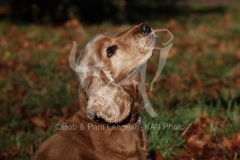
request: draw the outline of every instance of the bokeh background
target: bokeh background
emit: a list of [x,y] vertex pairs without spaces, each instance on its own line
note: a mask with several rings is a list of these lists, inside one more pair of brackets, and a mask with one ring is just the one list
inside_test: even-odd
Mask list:
[[[152,105],[158,114],[156,118],[150,117],[147,113],[143,113],[144,123],[151,153],[150,158],[158,160],[167,159],[204,159],[208,160],[227,159],[240,159],[240,43],[240,3],[236,0],[227,1],[221,0],[208,1],[202,0],[168,0],[164,1],[154,0],[105,0],[99,1],[95,0],[62,0],[58,1],[22,0],[0,0],[0,125],[0,159],[30,159],[41,143],[58,131],[54,127],[56,123],[62,123],[79,109],[78,94],[78,83],[76,75],[68,65],[68,57],[72,47],[72,41],[76,41],[78,45],[78,53],[95,34],[110,31],[114,33],[118,33],[142,22],[146,22],[154,29],[167,29],[174,35],[173,45],[169,52],[166,65],[154,85],[154,89],[151,93],[148,85],[146,85],[148,96]],[[147,83],[150,84],[157,70],[159,58],[159,52],[155,51],[148,64],[147,73]],[[164,47],[161,43],[169,40],[170,35],[165,32],[158,32],[157,47]],[[169,124],[169,128],[163,128],[163,124]],[[184,126],[183,130],[175,126]],[[157,125],[161,126],[160,130]]]

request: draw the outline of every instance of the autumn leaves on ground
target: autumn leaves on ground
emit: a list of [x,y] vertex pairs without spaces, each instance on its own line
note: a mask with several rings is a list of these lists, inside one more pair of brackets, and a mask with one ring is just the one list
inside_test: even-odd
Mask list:
[[[152,159],[204,159],[208,160],[235,159],[240,159],[240,51],[240,29],[239,25],[240,19],[239,9],[233,6],[225,8],[222,12],[197,13],[193,12],[188,15],[180,15],[165,21],[158,19],[148,24],[156,29],[166,28],[174,35],[173,46],[169,51],[167,62],[161,74],[155,83],[153,91],[149,92],[149,88],[147,84],[148,95],[151,102],[158,114],[157,118],[152,118],[145,112],[143,116],[145,125],[150,124],[151,128],[145,127],[151,152]],[[72,41],[76,41],[78,45],[78,54],[89,39],[97,33],[108,31],[116,33],[133,26],[128,24],[118,25],[107,23],[96,25],[89,25],[83,24],[76,19],[72,19],[62,25],[58,26],[26,24],[17,24],[4,21],[0,21],[0,88],[1,92],[0,101],[0,142],[0,159],[30,159],[41,143],[56,132],[55,123],[62,122],[78,110],[78,82],[75,74],[68,65],[68,58],[72,45]],[[158,63],[159,53],[155,51],[148,64],[147,73],[147,83],[150,84],[152,79],[155,75]],[[163,47],[161,42],[165,42],[170,38],[167,33],[161,32],[158,36],[157,47]],[[163,124],[180,125],[185,127],[183,129],[171,128],[163,129]],[[156,128],[157,124],[161,126],[160,130]]]

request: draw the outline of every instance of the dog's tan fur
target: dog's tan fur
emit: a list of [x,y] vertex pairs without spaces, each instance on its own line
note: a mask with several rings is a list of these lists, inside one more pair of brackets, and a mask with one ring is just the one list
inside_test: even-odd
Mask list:
[[[143,36],[140,32],[140,24],[126,31],[115,35],[110,33],[100,34],[93,38],[87,45],[81,54],[77,70],[80,83],[79,95],[80,103],[80,111],[67,120],[65,126],[76,126],[78,129],[63,129],[46,141],[38,150],[32,160],[127,160],[147,160],[148,151],[143,126],[129,123],[120,124],[132,113],[140,111],[140,105],[142,101],[137,89],[138,76],[131,73],[138,69],[144,63],[148,60],[151,55],[155,43],[155,39],[153,35],[147,36]],[[116,45],[117,48],[111,57],[107,57],[106,51],[108,47]],[[88,118],[94,115],[105,120],[106,123],[100,123],[90,118]],[[119,124],[114,126],[110,123]]]

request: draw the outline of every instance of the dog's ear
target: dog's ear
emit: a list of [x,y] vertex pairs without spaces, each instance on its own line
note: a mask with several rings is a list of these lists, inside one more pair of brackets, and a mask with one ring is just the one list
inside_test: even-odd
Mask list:
[[88,114],[92,119],[91,115],[95,115],[100,118],[102,118],[106,121],[112,123],[118,123],[122,121],[130,114],[131,108],[132,99],[128,93],[124,90],[122,86],[119,86],[111,82],[105,82],[104,80],[94,77],[91,83],[86,92],[88,99],[87,110]]

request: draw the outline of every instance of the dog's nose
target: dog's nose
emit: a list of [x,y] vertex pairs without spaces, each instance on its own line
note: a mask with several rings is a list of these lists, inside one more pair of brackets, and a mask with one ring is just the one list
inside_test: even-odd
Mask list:
[[143,23],[140,28],[141,28],[140,31],[142,35],[147,35],[151,32],[151,28],[145,23]]

